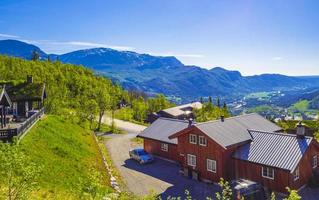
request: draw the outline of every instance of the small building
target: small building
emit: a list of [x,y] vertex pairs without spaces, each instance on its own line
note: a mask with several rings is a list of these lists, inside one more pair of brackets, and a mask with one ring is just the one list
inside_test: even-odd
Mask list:
[[27,80],[20,82],[4,82],[0,83],[1,94],[0,99],[1,97],[0,105],[1,111],[1,119],[0,140],[11,140],[13,136],[18,136],[24,133],[44,112],[44,101],[47,97],[45,83],[39,83],[33,82],[33,76],[27,76]]
[[180,161],[180,157],[177,151],[177,139],[169,139],[169,136],[184,129],[188,127],[189,123],[185,120],[172,119],[168,118],[159,118],[142,132],[137,136],[144,139],[144,149],[148,152],[161,157],[179,162]]
[[299,129],[298,134],[294,135],[282,133],[282,128],[271,122],[259,115],[255,113],[201,123],[194,123],[181,120],[166,119],[160,118],[154,122],[151,126],[138,135],[144,138],[144,146],[145,150],[151,153],[174,160],[180,164],[185,176],[204,181],[211,182],[218,182],[222,177],[227,180],[242,179],[255,181],[272,190],[285,193],[287,186],[293,189],[298,189],[305,185],[312,175],[313,170],[317,169],[317,161],[319,149],[319,144],[311,137],[304,136],[304,129]]
[[193,111],[193,109],[200,109],[202,108],[202,104],[199,102],[194,102],[192,103],[186,104],[173,107],[162,110],[156,113],[153,113],[148,116],[148,120],[147,121],[152,123],[153,122],[160,117],[167,118],[178,119],[183,120],[187,119],[194,118]]

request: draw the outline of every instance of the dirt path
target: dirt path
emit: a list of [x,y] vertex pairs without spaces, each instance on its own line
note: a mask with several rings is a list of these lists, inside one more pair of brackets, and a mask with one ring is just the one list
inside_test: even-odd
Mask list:
[[[146,128],[146,126],[144,126],[129,122],[117,119],[114,119],[116,127],[129,133],[136,133],[136,134],[140,132]],[[105,115],[102,119],[102,123],[104,123],[110,125],[111,125],[111,121],[112,121],[110,117],[106,116]]]

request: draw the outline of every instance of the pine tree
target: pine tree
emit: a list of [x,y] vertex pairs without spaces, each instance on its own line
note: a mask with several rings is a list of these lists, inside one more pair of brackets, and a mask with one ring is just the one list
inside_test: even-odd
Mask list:
[[39,60],[40,56],[38,52],[34,50],[32,52],[31,58],[34,62],[35,61]]
[[221,107],[220,103],[220,99],[218,97],[217,99],[217,107],[221,108],[219,107]]
[[212,103],[212,98],[213,97],[209,96],[209,103]]

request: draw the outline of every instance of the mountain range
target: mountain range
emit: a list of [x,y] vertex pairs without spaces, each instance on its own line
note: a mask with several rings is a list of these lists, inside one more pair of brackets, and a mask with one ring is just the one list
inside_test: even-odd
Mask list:
[[60,55],[48,54],[43,51],[37,46],[16,40],[2,40],[0,43],[0,54],[18,57],[26,59],[30,59],[33,51],[38,51],[41,60],[49,57],[53,60],[58,59],[64,63],[79,64],[90,68],[100,74],[104,75],[121,84],[126,89],[140,90],[151,94],[158,93],[180,97],[185,100],[193,100],[199,97],[204,96],[222,97],[229,98],[253,92],[281,90],[298,90],[319,87],[319,76],[304,76],[296,77],[277,74],[266,74],[251,76],[242,76],[239,71],[231,71],[218,67],[213,68],[209,70],[196,66],[185,65],[175,57],[171,56],[164,57],[138,53],[129,51],[119,51],[108,48],[95,48],[75,51]]

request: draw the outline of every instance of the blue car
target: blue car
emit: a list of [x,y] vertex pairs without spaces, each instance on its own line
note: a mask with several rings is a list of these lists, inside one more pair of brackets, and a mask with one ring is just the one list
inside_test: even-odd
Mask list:
[[130,158],[131,158],[137,161],[141,164],[144,164],[153,162],[154,160],[153,156],[147,153],[144,149],[140,148],[135,148],[137,149],[130,150],[129,153]]

